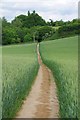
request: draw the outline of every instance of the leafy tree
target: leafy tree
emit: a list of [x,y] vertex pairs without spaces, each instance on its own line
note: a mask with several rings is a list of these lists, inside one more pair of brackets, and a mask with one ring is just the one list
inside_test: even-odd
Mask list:
[[26,27],[30,28],[34,26],[42,26],[46,25],[46,23],[44,19],[42,19],[42,17],[38,15],[35,11],[35,9],[31,14],[29,10],[28,12],[28,16],[24,15],[20,15],[15,18],[12,22],[13,24],[15,20],[16,22],[16,19],[20,20],[22,23],[22,27]]
[[50,26],[55,26],[55,21],[54,23],[52,19],[50,19]]
[[32,35],[33,41],[34,43],[36,41],[38,37],[36,36],[37,34],[37,32],[40,27],[39,26],[35,26],[33,27],[32,27],[28,30],[30,30],[30,34]]
[[54,30],[52,27],[46,26],[42,26],[44,27],[40,27],[38,30],[36,34],[38,41],[39,42],[40,42],[46,38],[52,35]]
[[34,10],[33,13],[34,14],[37,12]]
[[[2,35],[2,44],[4,45],[11,44],[27,42],[32,41],[36,42],[35,41],[35,40],[39,42],[45,39],[54,39],[64,37],[75,35],[80,33],[80,19],[74,19],[71,21],[67,21],[65,22],[61,20],[57,21],[54,22],[51,18],[49,22],[46,22],[42,17],[37,14],[35,10],[34,10],[31,14],[29,10],[28,13],[28,15],[20,15],[16,17],[15,18],[11,23],[7,21],[5,17],[4,16],[1,20],[0,18],[0,45],[1,43],[1,33]],[[1,31],[2,29],[2,33]]]
[[28,17],[30,15],[30,11],[28,11]]
[[[18,37],[15,31],[16,30],[11,28],[7,26],[6,27],[2,29],[2,44],[5,45],[14,43],[14,42],[17,38]],[[14,41],[14,39],[15,39],[15,40]]]
[[12,25],[15,27],[17,27],[21,28],[23,24],[22,25],[21,19],[20,19],[16,17],[15,20],[12,21]]
[[[15,25],[16,27],[24,27],[26,26],[25,23],[27,19],[27,16],[26,15],[19,15],[19,16],[15,17],[15,19],[12,22],[13,25]],[[19,22],[19,23],[18,22]],[[17,25],[18,24],[18,25]]]
[[19,39],[20,37],[20,41],[23,42],[24,40],[24,36],[28,33],[30,33],[30,30],[28,28],[22,27],[24,28],[17,27],[15,30],[18,36]]
[[67,36],[78,34],[80,31],[80,24],[76,23],[78,24],[74,23],[76,24],[71,24],[65,25],[59,28],[58,31],[59,35],[64,37]]
[[33,41],[32,35],[28,33],[28,34],[24,36],[24,42],[29,42]]
[[8,23],[5,17],[3,17],[2,20],[2,27],[9,26],[11,25],[9,22]]

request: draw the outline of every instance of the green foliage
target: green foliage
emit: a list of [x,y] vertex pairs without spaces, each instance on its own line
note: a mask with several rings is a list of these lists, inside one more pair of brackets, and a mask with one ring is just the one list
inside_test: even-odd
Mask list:
[[55,21],[55,22],[51,19],[50,18],[50,22],[46,23],[51,26],[55,26],[55,27],[64,25],[64,22],[62,20],[58,21]]
[[20,41],[23,42],[24,42],[24,36],[28,33],[29,33],[30,30],[29,29],[24,27],[25,28],[22,28],[18,27],[20,28],[15,28],[16,33],[18,36],[19,39],[20,37]]
[[8,22],[7,21],[4,16],[1,20],[2,20],[2,25],[3,27],[8,26],[10,26],[10,23]]
[[[18,22],[16,21],[18,20],[19,21],[18,26],[20,22],[20,25],[22,25],[22,27],[26,27],[30,28],[34,26],[42,26],[46,25],[46,23],[44,19],[42,19],[42,17],[38,15],[34,10],[33,13],[30,13],[30,11],[28,11],[28,16],[24,15],[20,15],[15,18],[12,22],[13,24]],[[16,25],[17,27],[17,24]]]
[[30,11],[28,11],[28,17],[30,15]]
[[28,34],[24,36],[24,42],[29,42],[33,40],[32,37],[32,35],[28,33]]
[[[44,21],[41,16],[39,16],[34,10],[33,13],[30,13],[28,10],[28,16],[24,15],[20,15],[16,17],[15,18],[11,23],[8,23],[6,19],[4,18],[6,17],[3,17],[2,22],[3,29],[2,33],[2,37],[3,41],[2,44],[4,45],[18,43],[27,41],[25,40],[24,39],[27,33],[28,37],[27,35],[28,39],[28,41],[32,41],[32,40],[35,41],[35,37],[36,31],[38,26],[42,26],[46,25],[45,19]],[[32,37],[31,38],[29,34],[31,34]],[[29,39],[30,37],[30,40]]]
[[0,120],[1,120],[2,116],[2,47],[0,45]]
[[6,26],[6,27],[2,29],[2,35],[3,33],[2,38],[2,44],[5,45],[10,44],[15,42],[13,41],[16,41],[18,37],[16,33],[15,29],[11,28],[8,26]]
[[[51,40],[65,37],[72,36],[73,36],[80,33],[80,24],[77,23],[80,23],[80,20],[78,19],[74,19],[71,21],[67,21],[65,22],[61,20],[60,21],[56,21],[54,22],[51,18],[49,23],[49,21],[47,22],[40,16],[37,14],[35,10],[34,10],[31,14],[29,10],[28,13],[28,15],[20,15],[16,17],[15,18],[15,19],[10,22],[12,23],[7,22],[7,21],[4,16],[0,21],[2,21],[2,25],[3,29],[2,34],[2,41],[0,41],[0,44],[6,45],[10,44],[19,43],[24,43],[25,41],[24,39],[27,34],[31,34],[32,38],[32,41],[39,41],[39,42],[43,40]],[[31,38],[30,36],[30,40],[31,42]]]
[[[16,19],[12,20],[12,25],[16,27],[25,27],[25,20],[26,22],[27,16],[25,15],[20,15],[16,17],[14,18]],[[18,23],[18,21],[19,21],[19,22]]]
[[42,26],[44,27],[40,27],[37,31],[36,35],[38,39],[39,42],[52,35],[54,31],[55,33],[55,31],[52,27],[48,26]]
[[26,21],[25,22],[25,27],[32,28],[30,27],[37,26],[45,26],[46,24],[45,20],[43,19],[42,18],[42,17],[38,15],[38,14],[33,11],[33,13],[28,16],[27,17]]
[[3,79],[2,77],[3,83],[3,92],[2,96],[3,102],[3,112],[2,114],[3,118],[13,118],[21,106],[23,101],[29,93],[30,90],[33,83],[38,70],[39,65],[38,64],[36,50],[36,44],[27,44],[22,45],[18,45],[6,46],[2,48],[3,52],[3,56],[2,56],[3,61],[2,65],[3,69],[2,68],[2,73]]
[[79,34],[80,30],[80,24],[76,23],[78,24],[72,24],[63,26],[58,29],[58,31],[59,35],[64,36],[62,37],[67,36],[73,34]]
[[22,27],[22,23],[21,19],[20,19],[16,17],[15,20],[12,21],[12,25],[15,27],[17,27],[21,28]]
[[53,34],[51,34],[53,35],[44,40],[51,40],[63,38],[68,37],[74,36],[79,34],[80,32],[80,24],[78,22],[74,22],[73,24],[73,22],[69,22],[68,24],[68,21],[65,25],[56,27],[52,27],[55,29],[55,33]]
[[67,118],[74,118],[78,117],[78,37],[76,36],[77,37],[72,37],[64,39],[57,40],[44,42],[43,41],[40,45],[41,58],[42,56],[43,61],[52,71],[55,76],[55,81],[57,86],[57,90],[60,106],[60,115],[63,119],[64,117]]

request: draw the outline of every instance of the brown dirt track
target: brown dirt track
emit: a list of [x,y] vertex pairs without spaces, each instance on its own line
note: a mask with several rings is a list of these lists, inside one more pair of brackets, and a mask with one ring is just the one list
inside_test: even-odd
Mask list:
[[40,56],[39,49],[39,43],[37,46],[38,61],[40,66],[37,77],[36,78],[31,90],[29,95],[24,102],[22,106],[20,111],[17,114],[16,118],[58,118],[59,116],[59,104],[57,96],[56,88],[56,84],[55,83],[54,78],[51,71],[43,64]]

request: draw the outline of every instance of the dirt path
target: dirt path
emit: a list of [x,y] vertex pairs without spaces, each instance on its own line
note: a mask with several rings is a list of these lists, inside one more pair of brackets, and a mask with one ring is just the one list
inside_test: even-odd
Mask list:
[[35,81],[33,86],[32,87],[31,91],[29,95],[24,102],[21,109],[17,114],[17,117],[15,118],[58,118],[59,114],[58,116],[59,110],[59,105],[56,93],[56,87],[53,76],[51,72],[42,62],[41,57],[40,59],[39,48],[39,43],[37,46],[38,61],[40,66],[38,73],[38,74]]

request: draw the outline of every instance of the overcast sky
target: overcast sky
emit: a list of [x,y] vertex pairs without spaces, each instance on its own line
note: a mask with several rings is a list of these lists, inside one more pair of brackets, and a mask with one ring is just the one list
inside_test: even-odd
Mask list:
[[61,19],[66,21],[67,20],[71,20],[78,17],[78,1],[80,0],[0,0],[0,17],[1,17],[5,16],[8,21],[12,21],[10,20],[14,19],[14,17],[18,15],[23,14],[27,15],[27,11],[30,10],[32,12],[34,10],[47,21],[49,21],[49,19],[53,19],[54,21],[57,20],[61,20]]

